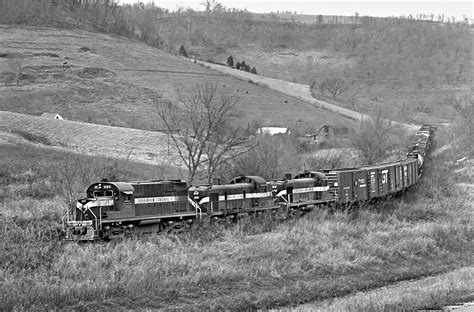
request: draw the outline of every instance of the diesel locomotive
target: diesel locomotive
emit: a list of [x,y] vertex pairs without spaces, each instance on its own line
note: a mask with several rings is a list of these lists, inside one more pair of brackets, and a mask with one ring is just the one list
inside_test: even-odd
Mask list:
[[69,209],[63,219],[64,228],[67,240],[90,241],[122,236],[129,232],[140,231],[144,232],[151,231],[183,230],[199,219],[221,220],[225,218],[236,219],[240,216],[282,209],[288,213],[309,210],[315,207],[331,205],[349,205],[385,197],[404,191],[417,183],[422,174],[423,164],[431,144],[434,128],[426,123],[419,130],[410,144],[406,158],[395,162],[354,168],[306,171],[274,181],[268,181],[258,176],[239,176],[230,180],[228,184],[216,184],[187,187],[186,182],[181,180],[163,180],[128,182],[113,182],[105,180],[93,184],[86,189],[86,198],[78,199],[75,209]]

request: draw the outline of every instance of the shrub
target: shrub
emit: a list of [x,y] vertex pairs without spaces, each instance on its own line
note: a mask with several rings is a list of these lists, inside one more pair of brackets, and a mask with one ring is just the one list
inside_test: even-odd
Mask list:
[[17,130],[12,132],[15,133],[19,135],[23,138],[31,142],[46,145],[51,145],[51,143],[48,138],[44,137],[44,136],[31,133],[26,131],[21,130]]
[[303,163],[304,168],[311,170],[326,169],[331,169],[344,167],[344,162],[341,153],[337,152],[332,152],[331,150],[327,150],[316,155],[312,155],[306,158]]
[[232,55],[228,57],[227,60],[227,65],[230,67],[234,67],[234,61]]
[[181,45],[179,49],[179,55],[186,57],[188,57],[187,51],[186,50],[184,46],[185,45]]
[[353,147],[357,149],[365,164],[369,165],[383,161],[388,156],[395,151],[400,150],[408,145],[406,141],[407,136],[402,128],[398,128],[392,124],[389,120],[382,118],[383,112],[379,111],[370,119],[362,121],[358,130],[351,135],[351,140],[353,144]]
[[345,79],[341,78],[329,78],[325,80],[320,84],[320,90],[323,95],[325,91],[327,91],[331,94],[333,98],[335,98],[342,93],[348,89],[349,89],[349,84]]

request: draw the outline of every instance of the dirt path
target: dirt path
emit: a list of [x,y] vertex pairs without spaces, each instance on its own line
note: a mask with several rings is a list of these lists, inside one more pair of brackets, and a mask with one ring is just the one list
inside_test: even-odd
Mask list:
[[[196,63],[231,76],[257,84],[296,98],[309,103],[318,108],[334,112],[346,117],[359,121],[367,120],[372,118],[371,116],[357,112],[344,108],[313,98],[310,91],[310,86],[302,84],[285,81],[252,74],[247,72],[216,64],[200,61],[195,61]],[[409,124],[393,121],[391,122],[404,127],[409,131],[417,131],[420,127],[417,125]]]
[[469,299],[474,297],[474,267],[465,267],[445,273],[416,280],[404,281],[388,286],[364,292],[360,292],[343,297],[326,300],[321,302],[306,304],[296,307],[278,311],[293,312],[320,311],[346,311],[350,310],[371,311],[383,310],[381,303],[395,307],[398,303],[411,302],[420,303],[422,299],[432,296],[440,296],[455,291],[460,291],[464,293],[468,302],[453,302],[442,310],[437,307],[429,307],[435,309],[429,311],[450,311],[455,310],[461,312],[474,311],[474,303]]

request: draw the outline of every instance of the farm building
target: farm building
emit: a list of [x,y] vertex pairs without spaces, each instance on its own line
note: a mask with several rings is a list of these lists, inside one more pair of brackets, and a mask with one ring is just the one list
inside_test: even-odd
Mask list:
[[56,113],[43,113],[41,116],[41,117],[49,119],[51,119],[64,120],[64,118],[60,115]]
[[279,134],[284,134],[289,135],[290,133],[290,132],[289,128],[285,127],[262,127],[258,129],[256,133],[258,135],[269,135],[271,136]]

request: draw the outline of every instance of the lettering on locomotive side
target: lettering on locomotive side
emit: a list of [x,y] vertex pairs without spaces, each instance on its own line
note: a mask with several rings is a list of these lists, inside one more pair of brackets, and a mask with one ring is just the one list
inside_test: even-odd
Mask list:
[[271,196],[271,192],[266,192],[264,193],[252,193],[246,194],[246,198],[262,198]]
[[[323,187],[319,186],[317,187],[313,187],[303,188],[293,189],[292,192],[293,194],[297,194],[313,192],[320,192],[327,191],[329,190],[329,186],[325,186]],[[276,195],[278,196],[282,196],[287,195],[287,190],[282,190]]]
[[[249,193],[245,195],[245,199],[271,197],[272,192],[266,192],[262,193]],[[231,195],[227,195],[227,200],[233,200],[244,199],[244,195],[242,194],[229,194]],[[208,203],[209,201],[209,197],[205,197],[200,200],[199,204]],[[226,199],[225,195],[220,195],[218,199],[220,201],[225,201]]]
[[329,190],[329,186],[322,186],[324,187],[319,186],[318,187],[314,187],[302,188],[295,189],[294,188],[293,193],[301,193],[314,192],[318,192],[325,191]]
[[135,204],[143,204],[156,203],[171,202],[184,201],[186,200],[186,196],[168,196],[166,197],[159,197],[139,198],[135,198]]
[[104,206],[111,206],[114,204],[113,200],[95,200],[85,203],[85,204],[80,201],[79,200],[76,204],[77,208],[88,208]]

